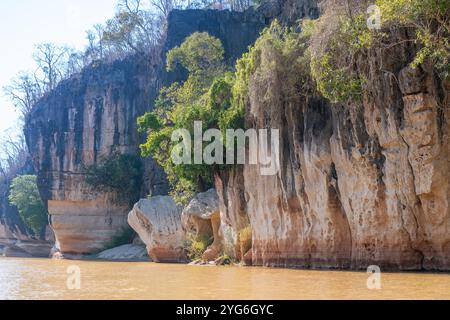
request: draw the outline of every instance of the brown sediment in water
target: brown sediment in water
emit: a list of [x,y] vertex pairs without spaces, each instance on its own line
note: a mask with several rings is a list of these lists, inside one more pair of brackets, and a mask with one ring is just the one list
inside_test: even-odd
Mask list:
[[[369,290],[367,286],[368,274],[364,272],[292,270],[288,269],[222,267],[205,267],[148,263],[140,263],[54,260],[42,259],[20,259],[0,258],[0,299],[98,299],[102,300],[129,299],[143,299],[147,300],[162,299],[237,299],[241,300],[252,299],[286,299],[290,300],[307,299],[450,299],[450,274],[441,273],[381,273],[381,290]],[[81,290],[71,290],[67,289],[68,268],[72,266],[78,266],[81,273]]]

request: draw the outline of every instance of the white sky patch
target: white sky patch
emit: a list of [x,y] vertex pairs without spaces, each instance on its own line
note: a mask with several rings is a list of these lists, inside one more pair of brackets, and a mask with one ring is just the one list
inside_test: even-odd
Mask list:
[[[2,50],[0,50],[0,89],[9,84],[10,80],[20,71],[30,70],[34,67],[32,56],[35,44],[48,42],[52,42],[58,45],[67,45],[81,50],[86,44],[86,30],[90,29],[94,24],[101,23],[114,16],[116,0],[0,0],[0,39],[2,39]],[[0,90],[0,135],[5,130],[16,126],[18,115],[9,101],[3,94],[3,90]]]

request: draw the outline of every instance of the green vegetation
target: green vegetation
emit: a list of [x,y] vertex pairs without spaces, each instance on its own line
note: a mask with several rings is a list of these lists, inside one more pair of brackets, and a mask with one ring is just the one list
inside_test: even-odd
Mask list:
[[[309,75],[309,67],[310,61],[308,49],[309,34],[306,32],[300,33],[291,28],[283,27],[275,20],[270,27],[266,28],[256,42],[254,46],[237,62],[236,71],[236,80],[233,90],[233,107],[239,110],[235,112],[243,115],[249,99],[258,89],[262,90],[258,103],[277,103],[274,101],[273,91],[278,90],[282,92],[281,97],[287,100],[293,99],[301,95],[305,95],[310,91],[312,86],[311,79]],[[305,20],[304,24],[306,28],[310,26],[310,20]]]
[[132,205],[139,199],[143,173],[143,166],[138,156],[127,154],[113,154],[112,156],[99,164],[90,167],[86,169],[87,177],[86,182],[98,190],[105,192],[112,192],[116,193],[118,203]]
[[[366,91],[369,76],[367,64],[361,63],[369,58],[369,50],[379,49],[384,51],[405,41],[416,43],[419,51],[411,62],[412,67],[430,63],[446,79],[449,74],[449,2],[444,0],[381,0],[375,1],[382,13],[381,30],[371,30],[368,26],[367,5],[354,0],[349,0],[348,6],[338,1],[330,1],[324,14],[317,20],[303,19],[300,29],[284,27],[275,21],[265,29],[252,47],[237,61],[234,72],[227,69],[223,61],[224,51],[219,40],[205,33],[195,33],[185,39],[184,43],[170,51],[167,56],[167,70],[173,70],[178,66],[185,68],[189,75],[187,80],[162,89],[154,112],[148,113],[138,119],[139,130],[148,134],[147,142],[141,145],[142,156],[152,156],[164,169],[172,186],[172,194],[178,203],[185,204],[194,193],[205,190],[212,185],[214,172],[227,167],[220,165],[174,165],[171,158],[172,152],[181,156],[178,142],[171,139],[175,129],[186,129],[193,136],[194,121],[202,121],[204,129],[218,129],[224,134],[226,129],[245,129],[245,113],[250,104],[262,110],[278,105],[300,105],[305,97],[319,94],[334,104],[360,103]],[[399,33],[396,29],[407,29],[415,35],[414,39],[394,40]],[[227,147],[236,141],[223,141]]]
[[17,207],[20,216],[26,226],[32,231],[35,236],[39,236],[47,224],[48,220],[47,216],[47,212],[40,197],[37,185],[37,177],[33,175],[22,175],[13,179],[10,189],[9,201],[13,205]]
[[208,77],[213,76],[213,72],[217,70],[223,69],[223,64],[224,50],[221,41],[205,32],[201,33],[197,32],[186,38],[184,42],[178,47],[176,47],[169,51],[167,55],[167,71],[173,71],[178,64],[186,68],[191,76],[195,76],[199,73]]
[[364,89],[365,77],[356,71],[354,67],[357,60],[363,56],[366,50],[371,44],[373,40],[371,31],[368,29],[365,14],[361,13],[351,17],[343,14],[337,16],[332,14],[328,15],[326,14],[316,22],[313,27],[311,45],[312,56],[311,61],[311,74],[316,83],[319,93],[333,103],[361,102],[362,94]]
[[229,93],[233,75],[227,71],[223,59],[224,52],[221,41],[205,33],[195,33],[185,39],[182,45],[169,51],[167,57],[167,67],[169,71],[180,65],[189,71],[188,79],[182,83],[175,83],[161,90],[154,112],[147,113],[138,119],[139,132],[148,132],[147,142],[141,146],[141,152],[143,156],[152,156],[165,170],[173,190],[171,194],[178,203],[186,203],[196,191],[204,191],[212,186],[214,171],[207,165],[184,164],[174,165],[171,158],[172,153],[177,144],[171,141],[173,132],[177,129],[187,129],[193,137],[194,127],[194,121],[202,121],[204,130],[211,128],[218,128],[218,120],[225,109],[229,107]]
[[376,4],[380,7],[382,14],[383,24],[388,25],[399,23],[403,26],[412,27],[416,32],[416,38],[412,40],[421,46],[419,51],[412,62],[412,66],[416,67],[428,61],[432,63],[439,72],[440,76],[444,79],[449,79],[450,75],[450,4],[449,0],[377,0]]
[[333,103],[339,103],[360,102],[364,93],[366,81],[366,74],[356,68],[357,63],[366,59],[368,49],[376,47],[382,49],[398,45],[388,38],[392,30],[402,28],[409,28],[415,32],[415,38],[406,40],[418,45],[419,51],[411,62],[413,68],[428,62],[435,67],[442,79],[448,78],[450,74],[450,47],[449,43],[450,35],[449,13],[450,3],[446,0],[377,0],[376,4],[381,10],[382,30],[370,30],[367,25],[366,6],[355,6],[355,12],[351,12],[337,5],[328,8],[324,15],[314,23],[311,38],[311,74],[315,81],[319,92]]
[[192,235],[190,235],[185,243],[185,248],[188,254],[188,258],[192,261],[198,260],[201,259],[203,254],[207,249],[213,242],[213,238],[211,237],[204,237]]
[[[271,50],[268,54],[275,54],[278,61],[283,61],[284,72],[276,72],[287,77],[282,81],[286,89],[285,94],[291,96],[295,93],[291,90],[295,86],[303,88],[307,81],[290,72],[297,67],[307,70],[307,60],[299,57],[298,51],[306,51],[305,37],[275,22],[271,27],[266,29],[253,48],[238,61],[234,73],[227,70],[223,60],[224,51],[220,41],[206,33],[195,33],[185,39],[184,43],[168,52],[167,59],[167,67],[169,71],[180,65],[189,71],[188,79],[182,83],[175,83],[161,90],[154,112],[148,113],[137,119],[139,131],[148,133],[147,142],[141,145],[141,155],[152,156],[164,169],[172,186],[172,195],[178,203],[185,204],[195,192],[204,191],[212,186],[213,176],[216,171],[225,167],[225,165],[206,165],[186,164],[174,165],[171,158],[172,150],[178,155],[177,142],[172,141],[172,135],[176,129],[187,129],[193,137],[194,121],[201,121],[204,129],[220,129],[225,137],[225,129],[245,129],[244,118],[245,110],[249,100],[249,88],[251,80],[255,81],[275,64],[262,67],[259,61],[264,52],[268,52],[267,47]],[[224,141],[228,146],[236,141]],[[264,77],[270,78],[271,74],[265,74]]]

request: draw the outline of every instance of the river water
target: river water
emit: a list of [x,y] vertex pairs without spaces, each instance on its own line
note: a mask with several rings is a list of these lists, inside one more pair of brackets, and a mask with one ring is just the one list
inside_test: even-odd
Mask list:
[[61,261],[41,259],[22,259],[0,258],[0,299],[139,299],[236,299],[240,300],[251,299],[416,299],[450,299],[450,274],[409,273],[381,273],[381,290],[368,290],[367,285],[368,274],[361,272],[288,270],[284,269],[226,267],[209,267],[126,262]]

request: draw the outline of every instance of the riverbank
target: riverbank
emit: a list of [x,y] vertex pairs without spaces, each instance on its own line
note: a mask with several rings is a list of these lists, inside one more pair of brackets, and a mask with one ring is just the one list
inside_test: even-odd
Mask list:
[[[41,259],[26,259],[0,258],[0,299],[37,299],[41,300],[58,299],[107,300],[130,299],[147,300],[170,299],[237,299],[241,300],[252,299],[293,299],[450,299],[450,274],[416,273],[381,273],[381,290],[368,290],[367,285],[368,274],[364,272],[332,271],[316,271],[262,268],[241,268],[228,266],[211,268],[195,266],[138,262],[133,263],[121,262],[80,261]],[[66,284],[74,267],[80,271],[80,289],[69,290]]]

